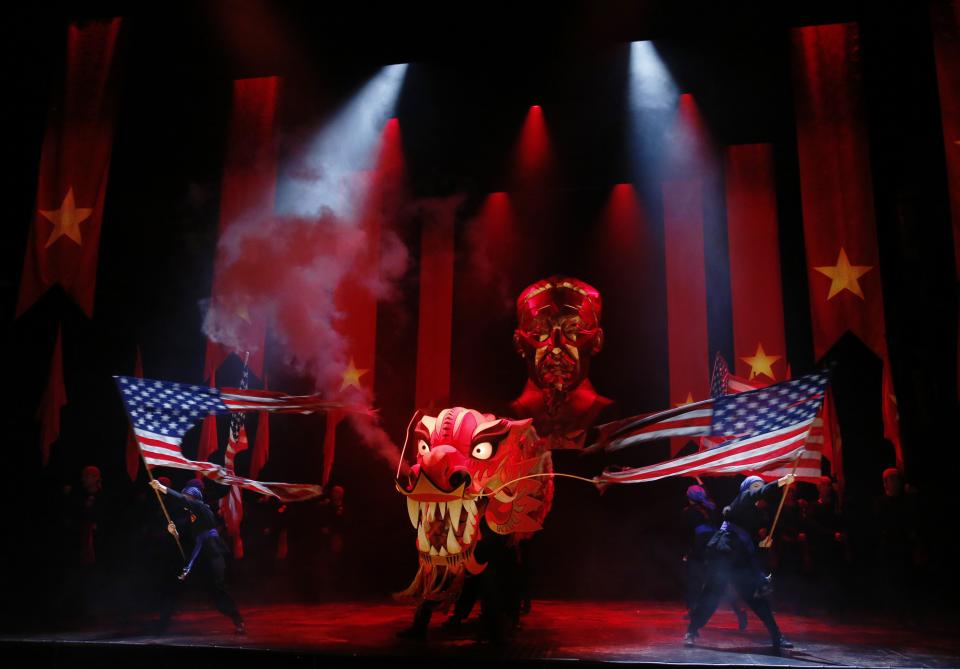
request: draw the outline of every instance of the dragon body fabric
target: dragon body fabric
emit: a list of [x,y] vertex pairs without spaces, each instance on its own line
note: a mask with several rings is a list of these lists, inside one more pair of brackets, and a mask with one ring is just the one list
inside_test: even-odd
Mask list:
[[540,529],[551,507],[553,491],[551,456],[529,420],[510,420],[460,407],[443,409],[436,417],[416,413],[410,425],[406,443],[417,447],[416,464],[410,468],[410,482],[397,488],[405,496],[410,520],[416,532],[416,546],[419,557],[418,571],[411,585],[396,596],[400,600],[420,603],[431,602],[444,609],[457,598],[466,576],[480,574],[488,566],[478,558],[477,549],[487,531],[506,536],[508,543],[521,541]]

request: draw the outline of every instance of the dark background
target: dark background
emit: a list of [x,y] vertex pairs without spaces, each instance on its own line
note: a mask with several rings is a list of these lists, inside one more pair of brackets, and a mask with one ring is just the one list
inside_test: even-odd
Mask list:
[[[7,574],[13,601],[44,615],[44,593],[57,590],[60,577],[46,542],[62,485],[75,484],[83,464],[100,466],[109,496],[120,509],[144,490],[143,480],[131,487],[122,468],[127,425],[110,376],[132,373],[136,346],[141,345],[147,377],[199,383],[203,360],[200,301],[209,296],[218,221],[218,197],[233,78],[284,75],[281,156],[380,67],[388,63],[411,62],[398,105],[410,189],[419,197],[464,195],[458,214],[458,250],[465,249],[468,224],[488,192],[509,188],[508,165],[529,105],[542,105],[558,167],[545,210],[520,211],[521,236],[530,247],[522,262],[501,269],[513,296],[535,278],[566,271],[592,282],[604,296],[606,347],[591,367],[593,384],[626,415],[662,408],[667,404],[666,321],[662,229],[654,199],[643,264],[626,276],[596,249],[596,228],[612,185],[640,177],[627,149],[626,80],[630,40],[654,39],[680,87],[695,97],[716,145],[770,141],[774,146],[788,356],[795,375],[813,369],[788,44],[789,27],[852,20],[860,24],[867,122],[889,346],[900,410],[908,479],[919,489],[934,520],[953,506],[957,361],[957,300],[943,148],[927,2],[655,3],[477,4],[454,11],[404,3],[51,3],[10,17],[4,39],[6,203],[0,309],[14,312],[48,106],[61,81],[66,25],[71,21],[121,15],[122,86],[101,241],[94,319],[89,320],[55,287],[19,319],[5,321],[8,399],[5,420],[8,507]],[[559,479],[554,510],[534,544],[537,596],[676,598],[678,581],[674,525],[688,480],[616,488],[601,497],[585,484]],[[415,569],[413,537],[389,470],[341,427],[334,479],[345,486],[350,517],[348,595],[378,597],[404,587]],[[467,283],[469,258],[458,254],[455,287],[451,403],[499,412],[519,392],[525,372],[510,343],[515,317],[496,291]],[[835,379],[851,520],[866,529],[883,468],[893,465],[892,448],[882,440],[879,361],[858,341],[847,336],[826,357],[839,363]],[[397,299],[379,307],[376,392],[387,432],[399,442],[413,407],[417,326],[419,227],[409,219],[398,230],[413,255]],[[262,476],[272,480],[318,481],[321,468],[322,416],[271,418],[271,460]],[[722,187],[706,215],[710,348],[733,358]],[[41,468],[36,417],[58,324],[62,322],[68,403],[49,467]],[[608,459],[557,454],[557,469],[591,475],[608,463],[650,463],[667,455],[665,443]],[[309,390],[309,381],[283,370],[277,350],[267,352],[272,388]],[[957,553],[951,531],[934,527],[943,565]],[[118,556],[115,589],[137,566]],[[725,503],[737,481],[712,482],[718,500]],[[237,579],[250,600],[261,596],[256,579]],[[235,382],[240,366],[231,364],[220,384]],[[117,514],[116,536],[128,530]],[[859,558],[869,565],[869,541]]]

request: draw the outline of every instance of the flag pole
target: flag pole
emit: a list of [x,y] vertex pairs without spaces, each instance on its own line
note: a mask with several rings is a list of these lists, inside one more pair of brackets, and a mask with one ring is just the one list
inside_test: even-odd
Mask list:
[[[168,527],[173,522],[165,505],[158,489],[153,489],[163,513],[167,521]],[[150,467],[147,463],[141,450],[140,452],[141,458],[148,475],[148,477],[151,482],[155,480]],[[182,558],[185,562],[186,560],[185,553],[180,542],[178,534],[172,534]]]
[[[792,479],[785,487],[772,524],[767,536],[758,543],[759,547],[766,549],[771,547],[773,542],[773,535],[779,519],[789,488],[793,483]],[[800,452],[794,460],[792,469],[791,476],[795,476],[799,464],[800,456],[803,451]]]

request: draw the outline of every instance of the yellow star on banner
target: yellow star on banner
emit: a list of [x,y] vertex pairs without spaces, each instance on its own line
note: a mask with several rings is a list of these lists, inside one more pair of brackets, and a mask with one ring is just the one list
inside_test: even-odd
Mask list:
[[252,322],[249,309],[249,304],[245,301],[237,306],[235,313],[239,318],[249,324],[253,323]]
[[72,187],[70,187],[59,209],[55,210],[39,210],[40,214],[50,221],[54,226],[44,248],[48,248],[60,237],[65,235],[71,239],[78,245],[82,245],[82,239],[79,224],[90,216],[94,209],[88,208],[76,208]]
[[341,386],[340,390],[342,391],[349,387],[355,387],[358,389],[362,389],[360,382],[360,378],[370,370],[366,369],[358,369],[355,365],[354,359],[351,356],[348,366],[343,373]]
[[827,301],[843,290],[848,290],[863,300],[864,296],[860,287],[858,279],[871,270],[873,266],[863,266],[851,265],[843,247],[841,247],[839,253],[836,266],[829,266],[815,267],[814,269],[832,279]]
[[688,394],[685,400],[681,402],[675,404],[676,407],[684,406],[685,405],[692,404],[694,401],[693,397],[691,392],[688,392]]
[[740,359],[747,363],[751,368],[749,379],[753,379],[756,376],[762,374],[775,382],[776,378],[771,366],[783,356],[775,356],[767,355],[764,350],[761,342],[758,342],[757,350],[754,356],[741,357]]

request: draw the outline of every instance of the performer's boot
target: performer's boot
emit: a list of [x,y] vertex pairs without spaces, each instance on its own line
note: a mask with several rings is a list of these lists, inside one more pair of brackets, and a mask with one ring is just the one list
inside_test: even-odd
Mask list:
[[735,611],[736,616],[738,620],[738,627],[739,631],[746,631],[748,624],[748,620],[746,610],[738,607]]
[[698,636],[698,631],[693,631],[688,629],[685,635],[683,640],[684,646],[689,647],[695,646],[695,641]]
[[452,632],[459,631],[463,625],[463,618],[455,613],[451,615],[441,624],[441,628],[448,632]]
[[183,581],[185,581],[190,572],[190,568],[189,566],[184,568],[180,575],[178,576],[178,580],[182,582]]
[[412,626],[396,633],[397,638],[411,640],[421,641],[426,639],[429,624],[435,605],[433,602],[423,601],[416,609]]
[[778,650],[782,648],[793,648],[794,644],[791,642],[781,634],[777,634],[779,635],[774,636],[771,641],[773,648]]
[[234,621],[235,627],[235,631],[237,635],[246,635],[246,631],[245,624],[242,618],[238,618]]

